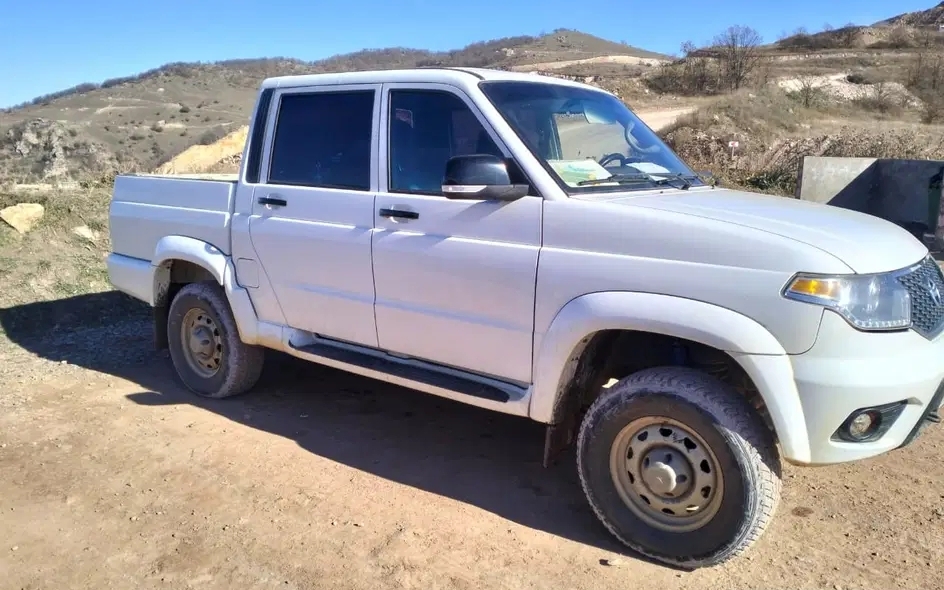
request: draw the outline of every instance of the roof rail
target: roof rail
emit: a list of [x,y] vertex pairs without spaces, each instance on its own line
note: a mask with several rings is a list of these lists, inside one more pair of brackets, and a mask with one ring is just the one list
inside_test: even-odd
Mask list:
[[486,79],[480,74],[467,68],[460,67],[442,66],[418,66],[417,69],[430,69],[449,70],[462,72],[473,76],[481,80]]

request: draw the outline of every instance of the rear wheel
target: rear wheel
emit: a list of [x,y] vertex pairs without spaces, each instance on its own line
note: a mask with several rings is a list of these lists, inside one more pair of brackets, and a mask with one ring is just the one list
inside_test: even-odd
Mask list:
[[625,378],[601,395],[586,414],[578,439],[578,465],[582,486],[595,513],[616,538],[637,552],[666,563],[693,568],[719,564],[742,553],[760,537],[775,512],[780,496],[780,466],[773,435],[747,401],[728,385],[700,371],[679,367],[664,367],[642,371]]
[[260,377],[264,359],[264,352],[262,348],[245,344],[240,340],[234,317],[222,288],[213,281],[187,284],[176,295],[171,303],[168,315],[168,343],[172,362],[181,381],[190,390],[204,397],[222,398],[240,394],[252,388]]

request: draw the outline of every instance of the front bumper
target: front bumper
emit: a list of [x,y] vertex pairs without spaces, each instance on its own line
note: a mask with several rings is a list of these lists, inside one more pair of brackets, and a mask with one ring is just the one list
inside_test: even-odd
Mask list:
[[[810,449],[810,464],[830,464],[864,459],[890,451],[912,442],[929,422],[933,422],[944,395],[944,335],[930,341],[912,331],[889,333],[865,333],[856,330],[836,314],[826,311],[815,345],[808,352],[791,357],[795,382],[803,413]],[[834,436],[841,425],[855,410],[904,401],[904,409],[883,435],[872,442],[846,442]]]

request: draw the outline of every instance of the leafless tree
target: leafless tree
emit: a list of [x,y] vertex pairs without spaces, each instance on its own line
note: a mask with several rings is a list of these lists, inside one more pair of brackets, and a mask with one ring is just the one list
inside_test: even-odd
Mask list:
[[715,38],[713,44],[718,53],[718,57],[725,80],[731,89],[736,90],[742,87],[762,58],[760,47],[763,37],[754,29],[746,26],[736,25],[729,28]]
[[813,76],[806,75],[798,77],[799,87],[796,91],[796,96],[805,108],[811,108],[819,99],[823,93],[822,89],[817,83],[817,79]]
[[887,43],[890,48],[897,49],[903,49],[911,47],[914,43],[915,40],[911,30],[903,26],[896,26],[888,33]]
[[922,122],[928,124],[932,124],[938,122],[944,112],[944,102],[940,98],[935,96],[930,98],[924,102],[921,118]]
[[696,46],[689,41],[682,44],[681,49],[684,58],[681,75],[683,84],[689,89],[689,92],[697,94],[707,94],[712,86],[717,80],[717,76],[713,76],[712,70],[710,62],[710,58],[698,55]]
[[774,57],[769,55],[761,57],[756,64],[755,70],[752,76],[753,86],[759,89],[763,89],[770,85],[774,77]]
[[893,111],[896,107],[895,97],[890,88],[885,82],[879,82],[872,85],[870,94],[856,100],[861,105],[870,110],[885,114]]
[[860,27],[850,23],[837,30],[838,37],[837,40],[840,47],[847,48],[854,46],[855,43],[858,38],[860,31]]
[[936,93],[944,89],[944,56],[927,51],[921,51],[915,55],[907,71],[907,85],[912,91],[921,92],[930,91]]

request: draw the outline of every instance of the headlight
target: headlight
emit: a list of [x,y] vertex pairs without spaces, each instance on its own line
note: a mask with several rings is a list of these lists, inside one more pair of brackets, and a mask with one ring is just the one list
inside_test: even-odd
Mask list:
[[838,313],[856,328],[868,331],[893,330],[911,327],[911,298],[905,287],[891,274],[832,276],[823,276],[799,274],[786,286],[783,294],[786,298],[809,303],[821,305]]

